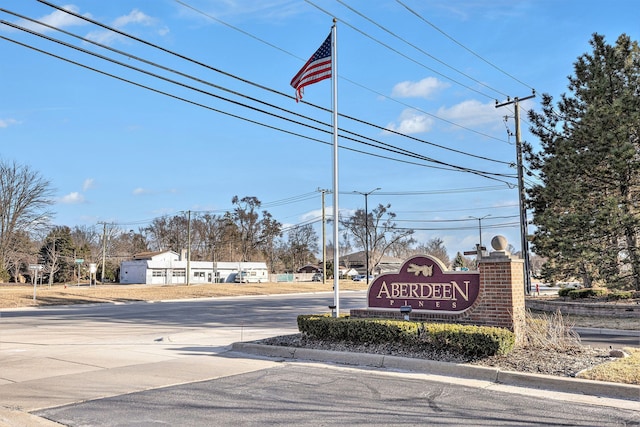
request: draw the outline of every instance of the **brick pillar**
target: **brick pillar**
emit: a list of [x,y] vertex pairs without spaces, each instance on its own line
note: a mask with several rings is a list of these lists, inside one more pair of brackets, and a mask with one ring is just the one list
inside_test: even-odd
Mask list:
[[469,315],[470,319],[488,325],[508,328],[516,334],[517,341],[522,341],[525,324],[524,268],[524,261],[520,259],[513,259],[510,253],[506,251],[507,241],[503,236],[495,236],[491,243],[495,251],[479,259],[480,287],[479,303],[474,311]]

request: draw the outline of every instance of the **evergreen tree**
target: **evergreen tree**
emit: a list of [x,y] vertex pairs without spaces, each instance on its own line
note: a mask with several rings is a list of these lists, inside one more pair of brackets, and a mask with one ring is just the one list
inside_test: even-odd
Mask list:
[[44,272],[48,277],[49,286],[55,283],[62,283],[72,281],[74,277],[75,259],[74,254],[76,249],[73,242],[70,228],[66,226],[55,226],[48,234],[41,247],[39,253],[39,257],[45,267]]
[[452,264],[452,269],[461,268],[466,266],[465,263],[465,261],[463,255],[459,252],[457,252],[456,256]]
[[529,205],[533,210],[533,221],[537,228],[534,234],[533,247],[536,254],[549,258],[542,270],[542,276],[551,282],[571,278],[581,278],[587,288],[596,284],[605,286],[640,289],[640,252],[638,245],[640,238],[640,148],[639,134],[640,120],[640,50],[637,42],[622,34],[613,46],[606,44],[603,36],[595,34],[590,42],[594,53],[581,55],[574,65],[575,75],[569,77],[569,94],[563,94],[560,101],[554,107],[552,96],[543,95],[541,113],[530,112],[529,117],[532,122],[532,132],[540,138],[542,151],[535,154],[529,144],[525,148],[531,168],[538,173],[542,183],[529,190]]

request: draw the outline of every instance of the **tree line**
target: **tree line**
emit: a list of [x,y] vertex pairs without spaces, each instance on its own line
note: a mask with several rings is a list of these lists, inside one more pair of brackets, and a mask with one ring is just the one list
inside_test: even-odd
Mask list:
[[[156,218],[148,226],[127,230],[104,222],[101,227],[77,226],[49,226],[51,195],[50,183],[26,166],[0,163],[0,179],[4,190],[3,199],[11,203],[2,204],[3,229],[0,238],[0,281],[29,281],[33,275],[28,266],[40,264],[44,268],[39,274],[49,283],[88,279],[88,265],[92,263],[97,265],[96,277],[108,281],[118,281],[120,261],[131,259],[136,254],[169,250],[182,254],[186,251],[192,261],[265,261],[271,272],[293,272],[308,264],[319,266],[319,237],[311,223],[286,229],[267,211],[262,209],[260,200],[252,196],[232,198],[233,209],[220,215],[187,211],[176,215]],[[368,235],[372,272],[384,255],[403,257],[413,253],[429,253],[449,264],[449,259],[442,240],[434,239],[425,245],[414,245],[413,230],[399,230],[393,220],[395,214],[389,210],[391,205],[379,205],[366,215],[363,210],[358,210],[351,216],[339,219],[344,231],[340,244],[340,253],[364,247]],[[17,194],[30,194],[29,199],[13,198]],[[332,253],[334,243],[329,242],[326,253]],[[330,260],[327,275],[333,275],[333,267]],[[471,263],[470,259],[463,259],[463,263]]]

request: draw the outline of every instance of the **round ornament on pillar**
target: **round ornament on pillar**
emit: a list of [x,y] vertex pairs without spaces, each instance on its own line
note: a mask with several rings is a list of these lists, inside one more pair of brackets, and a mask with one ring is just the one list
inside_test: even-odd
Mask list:
[[506,252],[507,247],[508,243],[507,239],[504,236],[498,235],[491,240],[491,243],[492,247],[495,251]]

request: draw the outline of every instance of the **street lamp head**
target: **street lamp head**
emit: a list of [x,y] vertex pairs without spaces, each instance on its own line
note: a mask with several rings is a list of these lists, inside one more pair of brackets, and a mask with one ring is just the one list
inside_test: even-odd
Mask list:
[[481,217],[469,216],[467,217],[470,219],[481,220],[486,218],[492,215],[490,214],[488,214]]
[[354,194],[359,194],[365,196],[365,197],[371,194],[376,191],[381,190],[381,188],[379,187],[376,188],[368,192],[353,191]]

